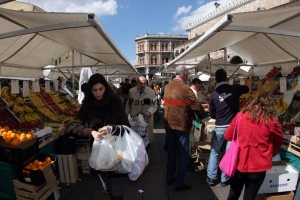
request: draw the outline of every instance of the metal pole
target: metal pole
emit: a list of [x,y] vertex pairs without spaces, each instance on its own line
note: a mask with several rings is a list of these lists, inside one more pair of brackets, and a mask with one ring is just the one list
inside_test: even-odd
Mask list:
[[74,73],[75,59],[75,51],[73,48],[72,62],[72,89],[73,99],[75,102],[75,92],[74,77]]

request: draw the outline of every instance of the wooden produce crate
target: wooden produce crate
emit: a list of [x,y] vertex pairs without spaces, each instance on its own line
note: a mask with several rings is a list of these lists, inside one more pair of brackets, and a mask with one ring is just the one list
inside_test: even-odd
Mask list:
[[70,155],[58,155],[58,163],[59,167],[60,179],[62,183],[76,183],[78,178],[78,170],[77,159],[76,154],[72,154]]
[[284,139],[283,143],[281,147],[284,149],[297,156],[300,157],[300,139],[294,135],[295,136],[289,135],[285,135],[284,133]]
[[[210,154],[210,142],[203,142],[199,141],[201,142],[196,142],[195,146],[197,159],[197,163],[198,161],[199,163],[198,169],[201,170],[207,168]],[[218,157],[218,161],[219,163],[224,154],[224,152],[220,152]]]
[[[54,190],[52,191],[51,191],[46,183],[40,186],[36,186],[24,183],[21,182],[15,179],[14,181],[13,179],[14,190],[16,194],[16,199],[19,200],[45,200],[52,194]],[[56,180],[56,186],[60,183],[60,179]]]

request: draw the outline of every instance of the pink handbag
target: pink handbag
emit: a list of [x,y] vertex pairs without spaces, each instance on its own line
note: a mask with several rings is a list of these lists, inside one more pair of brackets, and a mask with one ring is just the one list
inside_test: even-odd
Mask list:
[[222,159],[219,165],[219,166],[221,170],[226,176],[230,178],[234,176],[237,166],[239,153],[240,149],[238,141],[238,129],[240,121],[242,115],[240,112],[236,123],[234,130],[233,136],[230,147],[228,149]]

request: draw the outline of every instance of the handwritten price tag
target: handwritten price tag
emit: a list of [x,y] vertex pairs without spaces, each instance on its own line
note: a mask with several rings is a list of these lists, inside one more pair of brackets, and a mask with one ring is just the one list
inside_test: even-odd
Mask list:
[[57,91],[58,91],[58,81],[54,81],[54,90]]
[[23,97],[28,97],[29,95],[29,81],[23,81]]
[[245,79],[240,79],[240,85],[245,85]]
[[32,84],[33,88],[33,92],[40,92],[40,88],[39,83],[38,81],[33,81]]
[[280,78],[280,93],[285,93],[287,88],[286,78],[285,77],[281,77],[283,78]]
[[19,80],[11,80],[11,94],[18,94],[19,92]]
[[50,81],[45,81],[45,92],[48,93],[50,92]]

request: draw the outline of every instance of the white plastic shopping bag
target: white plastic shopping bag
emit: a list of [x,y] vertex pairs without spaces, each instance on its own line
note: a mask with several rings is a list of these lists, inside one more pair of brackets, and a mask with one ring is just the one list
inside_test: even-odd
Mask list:
[[114,138],[114,137],[110,135],[106,135],[103,140],[99,140],[98,137],[95,138],[92,149],[92,153],[90,159],[89,158],[90,166],[96,170],[107,171],[114,171],[116,166],[117,166],[121,159],[122,158],[118,155],[117,155],[113,147],[111,142],[113,142]]
[[132,141],[127,141],[124,135],[122,137],[121,134],[121,127],[119,136],[116,137],[115,147],[115,151],[117,155],[120,155],[120,162],[117,167],[118,174],[119,173],[130,173],[132,170],[133,165],[133,161],[130,155],[130,150],[128,145],[129,144],[127,143]]
[[142,137],[144,137],[148,132],[148,124],[146,123],[142,114],[140,114],[136,117],[131,117],[129,113],[128,118],[128,120],[131,126],[132,130],[133,130],[139,135]]
[[125,129],[124,137],[125,135],[127,142],[128,140],[128,150],[132,160],[133,160],[133,166],[131,171],[128,175],[129,179],[134,181],[135,180],[141,175],[148,164],[149,163],[149,159],[147,154],[143,140],[139,135],[130,128],[126,126],[123,126]]

